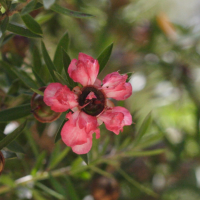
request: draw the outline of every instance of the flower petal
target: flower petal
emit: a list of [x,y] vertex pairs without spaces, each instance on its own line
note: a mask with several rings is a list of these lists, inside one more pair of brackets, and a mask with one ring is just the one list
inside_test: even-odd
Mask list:
[[79,119],[78,124],[79,122],[79,127],[81,128],[85,128],[86,133],[90,134],[92,132],[93,134],[98,126],[97,119],[97,118],[93,116],[87,114],[83,112],[80,112]]
[[92,138],[87,138],[87,142],[81,145],[78,145],[72,146],[73,153],[74,152],[78,154],[85,154],[89,152],[92,146]]
[[115,133],[115,134],[119,134],[120,131],[123,131],[123,126],[127,125],[131,125],[132,123],[132,117],[128,110],[122,107],[115,107],[106,111],[99,116],[99,120],[100,120],[104,122],[107,129]]
[[71,147],[77,145],[85,144],[87,142],[87,138],[88,138],[87,134],[84,128],[81,129],[78,125],[78,120],[80,112],[81,111],[78,111],[72,114],[68,114],[67,116],[69,119],[64,125],[61,131],[61,137],[63,141],[66,145]]
[[68,69],[69,76],[76,82],[78,82],[82,84],[84,86],[88,85],[92,85],[94,84],[98,74],[99,70],[99,66],[98,61],[91,57],[83,53],[79,53],[79,55],[78,60],[74,59],[71,62]]
[[61,85],[63,84],[57,83],[52,83],[48,85],[44,92],[44,102],[49,106],[51,106],[51,109],[56,112],[63,112],[74,107],[78,106],[77,97],[77,95],[70,91],[70,89],[66,86]]
[[107,97],[113,98],[117,100],[124,100],[131,96],[132,92],[132,87],[130,83],[126,83],[126,80],[128,76],[125,74],[126,75],[121,75],[117,72],[113,72],[113,73],[107,75],[103,80],[103,84],[102,88],[105,93]]

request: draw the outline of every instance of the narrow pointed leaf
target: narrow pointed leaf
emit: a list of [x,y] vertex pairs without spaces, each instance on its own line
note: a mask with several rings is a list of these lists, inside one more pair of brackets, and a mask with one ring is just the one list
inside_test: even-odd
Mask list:
[[138,133],[134,142],[134,146],[135,146],[139,143],[141,139],[147,132],[150,125],[152,121],[151,112],[146,116],[146,117],[143,122],[139,129]]
[[69,152],[71,148],[70,147],[66,147],[63,151],[62,149],[62,152],[52,160],[50,164],[49,169],[50,170],[56,167],[64,158],[65,157],[66,157]]
[[113,45],[113,43],[111,44],[101,53],[97,59],[99,63],[100,66],[99,73],[103,70],[107,63],[110,57],[112,51]]
[[45,62],[52,78],[54,82],[57,82],[57,80],[55,76],[54,71],[56,71],[55,67],[49,55],[45,46],[43,42],[42,43],[42,51]]
[[48,194],[56,198],[57,199],[64,199],[64,196],[58,193],[50,188],[46,186],[41,183],[37,182],[35,185],[39,188],[41,189]]
[[93,15],[80,12],[70,10],[59,5],[55,3],[55,4],[51,6],[51,10],[53,10],[55,12],[69,16],[77,18],[82,18],[93,17]]
[[31,108],[30,104],[26,104],[12,108],[7,109],[0,111],[0,122],[5,122],[19,119],[23,117],[27,116],[31,114]]
[[42,68],[42,62],[40,52],[37,46],[34,46],[32,51],[33,59],[33,67],[35,71],[38,75],[41,75],[40,72]]
[[38,158],[37,156],[37,160],[31,172],[32,177],[33,176],[37,174],[36,173],[40,170],[43,165],[43,160],[44,160],[46,156],[46,152],[44,151],[41,153],[40,154]]
[[68,68],[71,62],[71,60],[69,56],[65,50],[63,49],[62,53],[63,57],[63,64],[66,76],[66,81],[68,82],[67,86],[71,89],[76,86],[77,86],[77,82],[76,84],[69,76],[68,72]]
[[0,39],[2,37],[4,33],[7,29],[7,28],[9,21],[9,17],[7,17],[1,22],[0,27]]
[[41,91],[37,89],[31,88],[31,90],[38,94],[42,96],[44,96],[44,92]]
[[41,36],[36,34],[32,32],[26,28],[18,24],[15,24],[9,23],[7,27],[7,30],[16,34],[19,35],[31,38],[42,38]]
[[54,73],[58,81],[59,82],[64,85],[68,85],[67,79],[66,81],[58,72],[54,71]]
[[18,127],[18,128],[8,135],[2,140],[0,142],[0,150],[5,147],[13,141],[21,134],[24,129],[26,125],[26,121],[22,124]]
[[18,70],[17,68],[13,67],[12,69],[14,72],[18,77],[27,87],[37,89],[38,87],[38,86],[34,80],[32,80],[32,79],[26,72],[22,70]]
[[49,180],[53,188],[57,191],[62,195],[66,197],[67,197],[67,192],[64,185],[62,184],[54,178],[51,174],[50,172],[49,175]]
[[39,75],[38,75],[37,71],[36,73],[34,69],[32,69],[32,71],[39,85],[42,87],[46,85]]
[[58,72],[61,73],[63,68],[62,55],[62,49],[66,51],[66,53],[69,45],[69,37],[68,33],[65,33],[63,37],[60,40],[57,46],[57,47],[54,57],[54,61],[53,61],[55,66],[56,66]]
[[37,2],[36,0],[34,0],[30,1],[23,9],[22,8],[21,15],[25,15],[29,13],[34,10]]
[[68,193],[70,199],[76,200],[80,200],[80,198],[78,196],[73,184],[72,183],[69,177],[70,176],[65,176],[67,189]]
[[33,17],[32,17],[28,14],[25,15],[24,16],[23,14],[22,19],[29,30],[36,34],[43,34],[42,30],[40,26],[37,21],[35,21]]
[[157,155],[162,153],[166,150],[164,149],[155,149],[157,150],[143,151],[130,151],[124,152],[124,157],[128,156],[129,157],[135,157],[150,156]]
[[66,117],[66,113],[63,113],[60,118],[61,118],[62,121],[58,130],[56,134],[54,142],[55,142],[55,143],[61,139],[61,133],[60,135],[62,128],[66,122],[65,115]]

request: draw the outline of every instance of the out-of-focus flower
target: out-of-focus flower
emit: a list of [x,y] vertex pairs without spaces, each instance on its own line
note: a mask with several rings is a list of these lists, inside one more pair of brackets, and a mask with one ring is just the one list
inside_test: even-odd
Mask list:
[[[54,112],[50,107],[45,104],[43,100],[43,96],[40,95],[36,93],[34,93],[31,100],[31,106],[32,110],[31,111],[36,119],[41,122],[44,123],[48,123],[56,120],[61,114],[60,112]],[[39,90],[43,92],[47,88],[45,87],[41,87]]]
[[4,168],[5,163],[5,159],[1,151],[0,152],[0,174],[1,174]]
[[44,101],[54,112],[63,112],[71,109],[74,113],[70,112],[65,116],[68,120],[63,127],[61,132],[61,136],[64,143],[72,148],[73,151],[78,154],[83,154],[88,153],[92,145],[92,134],[96,132],[96,138],[100,138],[100,131],[98,127],[100,125],[104,122],[107,129],[117,134],[121,131],[123,131],[123,126],[132,124],[132,117],[128,110],[122,107],[114,107],[114,104],[107,98],[112,98],[118,100],[126,100],[132,93],[132,89],[131,84],[126,82],[128,75],[121,75],[117,72],[110,73],[103,79],[102,83],[97,77],[99,70],[99,66],[98,61],[87,55],[80,52],[78,59],[79,60],[73,59],[70,64],[68,70],[69,76],[76,82],[80,83],[83,87],[76,86],[72,91],[66,86],[59,83],[52,83],[48,85],[44,92]]

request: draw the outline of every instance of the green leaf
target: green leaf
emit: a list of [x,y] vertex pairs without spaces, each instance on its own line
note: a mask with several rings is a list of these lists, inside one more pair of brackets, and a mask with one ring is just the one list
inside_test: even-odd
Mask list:
[[0,122],[5,122],[19,119],[23,117],[27,116],[31,114],[31,108],[30,104],[26,104],[12,108],[7,109],[0,111]]
[[[18,142],[14,141],[13,141],[5,147],[7,148],[7,149],[16,153],[23,153],[24,154],[25,153],[23,149],[19,144]],[[5,134],[1,133],[0,136],[0,141],[4,139],[6,136]]]
[[37,182],[34,184],[39,188],[41,189],[48,194],[56,198],[57,199],[64,199],[64,196],[58,193],[50,188],[47,187],[41,183]]
[[45,9],[49,9],[55,2],[55,0],[43,0],[44,7]]
[[54,168],[66,157],[69,152],[71,148],[70,147],[66,147],[64,150],[63,149],[61,153],[60,153],[55,157],[54,157],[53,161],[52,159],[49,167],[49,171],[50,170]]
[[7,29],[7,28],[9,21],[9,17],[5,17],[5,19],[1,22],[0,27],[0,39],[2,37],[4,33]]
[[38,94],[42,96],[44,96],[44,92],[41,91],[37,89],[31,88],[31,90]]
[[68,193],[70,199],[76,200],[80,200],[80,198],[79,198],[75,189],[69,177],[70,176],[64,176],[66,180],[66,186]]
[[16,153],[20,153],[25,154],[25,152],[21,145],[18,145],[20,144],[15,141],[12,142],[8,145],[5,147],[7,148],[11,151],[15,152]]
[[54,143],[55,141],[55,143],[61,139],[61,133],[60,135],[62,128],[66,122],[65,115],[66,117],[66,113],[63,113],[60,118],[62,121],[58,130],[56,134],[54,135],[56,135],[55,138]]
[[55,13],[47,13],[44,15],[43,13],[38,15],[35,17],[35,19],[40,25],[45,23],[51,19],[55,16]]
[[38,73],[38,75],[41,75],[40,72],[42,68],[42,64],[41,55],[39,50],[37,46],[35,45],[33,48],[32,52],[33,58],[33,65],[34,71]]
[[2,150],[1,151],[5,159],[17,158],[16,157],[18,156],[13,152]]
[[16,34],[27,37],[32,38],[42,38],[41,36],[33,33],[26,28],[18,24],[15,24],[9,23],[7,27],[7,30]]
[[40,77],[36,71],[32,68],[32,71],[38,83],[41,87],[46,86],[46,85]]
[[38,86],[35,81],[30,78],[30,77],[25,71],[17,69],[18,68],[12,67],[12,69],[14,72],[18,77],[27,87],[37,89],[38,87]]
[[51,6],[51,10],[53,10],[55,12],[69,16],[78,18],[82,18],[93,17],[93,15],[80,12],[70,10],[61,6],[57,4],[55,4]]
[[137,145],[140,141],[143,136],[144,136],[148,129],[152,121],[151,112],[146,116],[146,117],[143,122],[139,129],[138,133],[134,142],[134,146],[138,146]]
[[56,71],[55,67],[49,55],[45,46],[43,42],[41,43],[42,47],[42,51],[45,62],[52,78],[54,82],[57,82],[57,80],[55,76],[54,71]]
[[21,15],[25,15],[29,13],[34,10],[37,2],[36,0],[34,0],[30,1],[23,9],[22,8]]
[[76,86],[77,86],[77,82],[76,84],[69,76],[68,72],[68,68],[71,62],[71,60],[69,56],[66,51],[63,50],[62,52],[63,56],[63,64],[66,76],[66,81],[68,82],[67,86],[71,89]]
[[142,191],[143,192],[144,192],[149,195],[155,197],[157,200],[158,198],[159,197],[157,193],[156,193],[152,190],[141,184],[136,181],[128,174],[121,169],[118,170],[118,171],[122,176],[122,177],[130,183],[135,187]]
[[155,149],[157,150],[143,151],[133,151],[135,150],[131,151],[124,152],[124,155],[122,156],[127,157],[125,156],[131,157],[135,157],[150,156],[157,155],[162,153],[166,150],[164,149]]
[[42,153],[41,152],[37,158],[37,160],[32,170],[31,171],[31,175],[34,176],[35,176],[38,171],[40,170],[43,165],[43,162],[46,157],[46,153],[44,150]]
[[68,33],[65,33],[63,37],[60,40],[57,46],[56,52],[55,53],[53,62],[56,67],[58,72],[61,73],[63,68],[62,55],[62,49],[66,51],[66,53],[69,45],[69,37]]
[[87,165],[89,164],[88,159],[88,155],[86,154],[81,154],[80,156]]
[[49,174],[49,180],[53,188],[57,191],[62,195],[66,197],[67,197],[67,192],[64,185],[57,181],[51,174],[50,172]]
[[5,138],[0,141],[0,150],[5,147],[13,141],[21,134],[24,129],[26,125],[26,120],[25,122],[18,127],[18,128],[11,133],[6,136]]
[[27,27],[28,27],[28,29],[34,33],[39,34],[43,34],[42,30],[40,26],[37,21],[35,21],[33,17],[32,17],[28,14],[25,15],[24,16],[23,14],[22,19]]
[[62,75],[57,72],[55,70],[54,73],[59,83],[63,84],[64,85],[68,85],[68,82],[61,76]]
[[9,34],[5,36],[1,44],[0,43],[0,47],[1,47],[7,43],[9,40],[10,42],[10,38],[11,40],[14,35],[15,34],[13,34]]
[[99,56],[97,59],[99,63],[100,66],[99,73],[103,70],[107,63],[109,59],[112,52],[113,44],[113,43],[111,44],[105,49],[103,51]]

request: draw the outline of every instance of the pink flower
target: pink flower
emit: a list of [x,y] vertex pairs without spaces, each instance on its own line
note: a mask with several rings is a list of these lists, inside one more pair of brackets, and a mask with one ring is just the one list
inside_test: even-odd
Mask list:
[[126,82],[127,75],[121,75],[117,72],[110,73],[103,79],[102,83],[97,77],[99,70],[99,66],[98,61],[87,55],[79,52],[78,60],[74,59],[71,62],[68,69],[69,76],[76,82],[80,83],[83,87],[76,86],[72,91],[66,86],[59,83],[52,83],[48,85],[44,93],[44,102],[54,111],[59,112],[63,112],[71,109],[74,113],[70,112],[65,116],[68,120],[64,125],[61,132],[61,136],[64,143],[72,148],[73,151],[78,154],[84,154],[89,152],[92,146],[92,134],[96,133],[97,140],[100,136],[99,124],[105,123],[106,128],[116,134],[123,130],[124,125],[132,125],[132,117],[128,110],[120,106],[114,107],[114,105],[108,98],[112,98],[118,100],[124,100],[131,96],[132,92],[131,84]]

